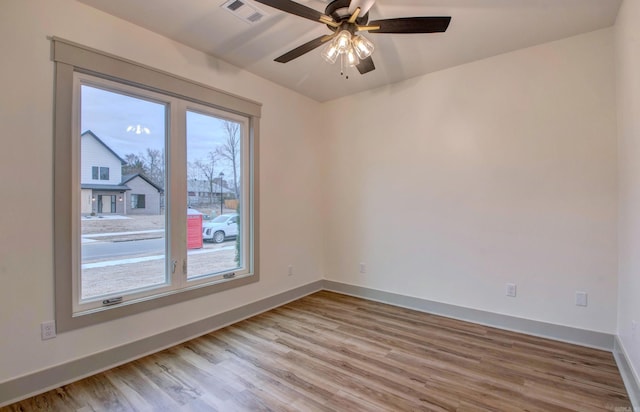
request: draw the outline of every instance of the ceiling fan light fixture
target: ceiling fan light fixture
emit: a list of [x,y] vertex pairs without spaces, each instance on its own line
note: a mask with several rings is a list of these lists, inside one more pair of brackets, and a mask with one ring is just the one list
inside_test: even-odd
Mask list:
[[365,59],[371,56],[374,50],[374,44],[362,35],[357,35],[353,36],[352,43],[353,47],[357,54],[360,59]]
[[346,60],[347,66],[351,67],[355,66],[359,64],[359,59],[357,54],[353,47],[351,47],[347,50],[346,55]]
[[[402,17],[374,20],[369,20],[369,12],[376,0],[322,0],[327,3],[324,13],[304,5],[309,1],[279,0],[252,0],[289,14],[297,16],[328,26],[332,34],[320,36],[305,43],[274,59],[275,62],[286,63],[330,42],[323,50],[321,54],[326,61],[333,64],[339,57],[341,61],[341,74],[345,73],[346,66],[356,66],[359,73],[363,75],[376,69],[371,57],[374,47],[373,43],[359,33],[415,34],[440,33],[446,32],[451,20],[451,16],[430,16]],[[231,7],[239,8],[238,4],[247,0],[227,0]]]
[[338,49],[337,44],[335,44],[335,41],[332,41],[324,48],[321,54],[322,56],[328,63],[333,64],[335,63],[340,53]]
[[339,53],[346,53],[349,48],[350,48],[351,44],[351,38],[352,36],[350,32],[346,30],[342,30],[333,41],[337,48]]
[[150,134],[150,129],[139,124],[135,125],[129,125],[126,130],[128,132],[132,132],[138,135],[144,133],[148,135]]

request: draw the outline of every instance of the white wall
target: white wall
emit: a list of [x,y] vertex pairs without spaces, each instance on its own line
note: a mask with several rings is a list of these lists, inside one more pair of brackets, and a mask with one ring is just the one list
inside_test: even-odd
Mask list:
[[[327,197],[332,202],[325,212],[328,218],[327,279],[456,305],[608,333],[615,333],[617,288],[616,210],[617,212],[615,96],[612,32],[611,28],[490,58],[327,103],[327,118],[331,119],[327,149]],[[589,292],[589,307],[574,306],[574,291]],[[518,298],[505,297],[506,282],[518,285]],[[359,274],[359,261],[367,264],[367,274]]]
[[[619,220],[618,224],[619,240],[619,292],[618,315],[618,335],[635,371],[636,377],[640,382],[640,198],[640,24],[640,1],[625,0],[619,12],[616,24],[615,41],[616,51],[619,164]],[[634,337],[632,329],[632,321],[638,322]]]
[[[189,48],[71,0],[2,0],[0,7],[0,47],[3,57],[1,66],[0,122],[4,147],[0,152],[0,190],[7,197],[0,205],[0,375],[0,382],[171,329],[319,279],[323,275],[322,222],[316,218],[320,211],[320,152],[321,139],[316,102]],[[261,202],[261,282],[186,303],[59,335],[56,339],[41,342],[39,326],[42,321],[53,319],[53,269],[52,196],[53,143],[52,130],[54,73],[47,36],[58,36],[234,93],[264,103],[260,150]],[[295,276],[287,277],[287,264],[294,264]]]

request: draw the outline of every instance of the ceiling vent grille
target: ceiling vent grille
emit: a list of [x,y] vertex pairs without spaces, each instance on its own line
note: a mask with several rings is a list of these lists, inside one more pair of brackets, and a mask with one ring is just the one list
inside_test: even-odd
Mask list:
[[245,0],[229,0],[221,6],[235,16],[250,24],[254,24],[260,22],[267,14]]

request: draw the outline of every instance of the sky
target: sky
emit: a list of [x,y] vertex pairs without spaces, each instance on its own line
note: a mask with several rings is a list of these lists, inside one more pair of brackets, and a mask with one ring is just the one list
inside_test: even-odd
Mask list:
[[[90,130],[122,158],[131,153],[137,154],[146,152],[147,148],[162,150],[165,145],[165,137],[167,130],[165,118],[166,105],[152,101],[113,92],[82,84],[81,91],[81,133]],[[188,161],[192,162],[198,159],[206,159],[208,153],[212,151],[226,139],[226,134],[222,125],[222,120],[213,116],[192,112],[187,112],[187,145]],[[126,131],[129,126],[138,127],[149,129],[149,134],[144,133],[138,134],[132,131]]]

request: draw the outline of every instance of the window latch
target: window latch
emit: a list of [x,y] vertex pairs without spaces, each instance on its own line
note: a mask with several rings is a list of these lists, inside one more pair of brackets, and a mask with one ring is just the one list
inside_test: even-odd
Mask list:
[[177,260],[172,260],[171,263],[171,273],[174,274],[175,274],[176,267],[177,265]]
[[117,298],[112,298],[103,300],[102,303],[104,306],[108,306],[117,304],[122,303],[123,298],[121,297],[115,297]]
[[224,274],[223,277],[225,279],[230,279],[234,277],[235,277],[235,273],[226,273],[228,274]]

